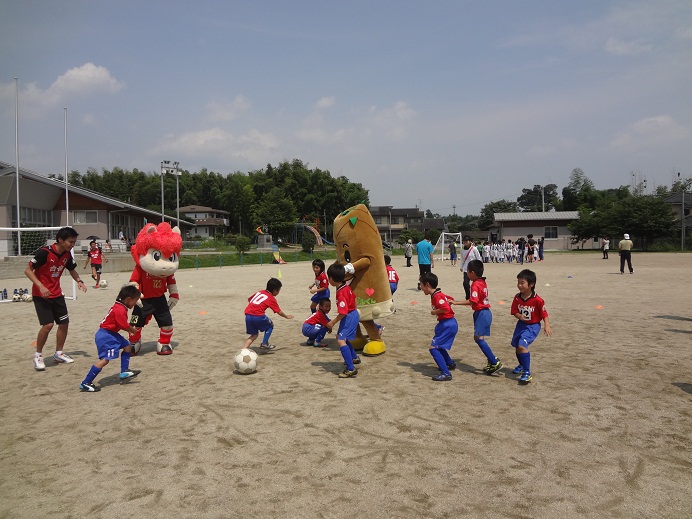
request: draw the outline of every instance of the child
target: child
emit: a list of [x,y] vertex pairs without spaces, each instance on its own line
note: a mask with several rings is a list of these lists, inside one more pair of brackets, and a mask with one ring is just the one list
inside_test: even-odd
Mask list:
[[302,334],[308,338],[307,345],[312,345],[316,347],[324,347],[327,345],[322,342],[327,332],[331,332],[329,326],[329,319],[328,314],[331,309],[331,301],[327,297],[320,300],[317,310],[308,318],[304,322],[302,328]]
[[392,295],[395,293],[398,287],[399,277],[395,270],[391,265],[391,257],[388,255],[384,255],[385,264],[388,277],[389,284]]
[[265,314],[267,308],[271,308],[275,313],[287,319],[293,319],[293,315],[287,315],[280,308],[275,298],[280,292],[282,285],[281,281],[275,278],[270,278],[267,283],[266,290],[260,290],[248,298],[249,303],[244,312],[246,321],[246,332],[249,336],[242,348],[249,348],[254,341],[258,336],[260,331],[264,331],[264,337],[259,349],[268,351],[275,349],[275,345],[270,345],[269,340],[273,330],[273,322]]
[[312,269],[315,274],[315,282],[309,286],[310,293],[312,294],[310,311],[314,313],[319,302],[324,298],[330,298],[329,282],[326,274],[325,273],[325,265],[323,261],[319,259],[312,260]]
[[35,253],[24,272],[28,279],[33,283],[32,290],[33,301],[38,319],[41,326],[37,336],[35,353],[33,361],[36,371],[45,371],[45,365],[41,352],[55,323],[59,324],[56,336],[56,350],[52,360],[56,363],[70,363],[74,362],[72,358],[62,352],[64,347],[68,331],[69,319],[67,308],[61,287],[60,282],[63,271],[67,269],[81,291],[87,292],[86,286],[80,278],[76,271],[77,265],[72,256],[71,251],[75,245],[78,234],[72,227],[63,227],[56,233],[56,243],[39,248]]
[[536,275],[532,270],[524,269],[517,276],[517,286],[519,293],[515,295],[511,307],[511,314],[518,319],[511,344],[516,350],[516,354],[519,364],[513,371],[514,374],[521,374],[519,381],[523,383],[529,383],[532,379],[530,371],[530,354],[528,349],[539,333],[542,319],[545,325],[544,331],[547,336],[552,336],[552,332],[544,302],[542,298],[535,294]]
[[99,361],[93,365],[79,387],[82,392],[99,392],[101,388],[93,384],[95,379],[109,362],[118,358],[120,350],[123,350],[121,356],[121,371],[119,375],[120,381],[135,377],[142,371],[129,369],[130,358],[133,347],[128,339],[117,333],[121,330],[125,330],[129,333],[134,333],[138,330],[128,322],[128,311],[134,307],[140,298],[141,293],[135,286],[127,285],[121,288],[115,303],[101,322],[99,329],[96,333],[95,338]]
[[336,299],[338,312],[337,316],[328,323],[328,328],[333,329],[338,322],[337,342],[346,365],[346,369],[338,375],[341,379],[354,377],[359,373],[354,364],[360,364],[361,362],[350,342],[356,337],[356,332],[359,325],[359,316],[356,306],[356,297],[349,285],[344,282],[346,274],[344,265],[334,263],[328,268],[327,273],[330,285],[336,286]]
[[456,368],[456,364],[451,359],[448,352],[451,348],[458,330],[458,324],[455,318],[447,296],[438,288],[438,277],[432,273],[425,273],[421,278],[421,287],[424,293],[431,296],[432,309],[430,314],[437,316],[437,324],[435,328],[435,333],[430,346],[430,352],[441,373],[431,378],[435,381],[448,381],[452,379],[450,371]]
[[91,269],[92,273],[91,276],[96,282],[94,288],[99,288],[102,265],[103,261],[108,262],[108,259],[103,254],[103,252],[95,240],[89,242],[90,248],[85,264],[83,268],[86,269],[89,262],[91,261]]
[[487,285],[483,276],[484,270],[484,265],[482,261],[478,260],[472,260],[468,266],[468,274],[471,281],[471,295],[469,300],[465,301],[452,301],[451,304],[456,305],[470,305],[473,311],[474,331],[474,340],[486,357],[488,361],[484,371],[489,375],[494,373],[502,367],[502,363],[494,354],[484,338],[490,335],[490,329],[492,321],[492,315],[488,298],[488,292]]

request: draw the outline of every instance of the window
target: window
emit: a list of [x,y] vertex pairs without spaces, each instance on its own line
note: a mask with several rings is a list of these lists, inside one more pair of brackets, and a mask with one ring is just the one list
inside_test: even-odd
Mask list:
[[375,222],[378,226],[379,225],[382,223],[382,218],[380,217],[375,217],[374,220],[375,218]]
[[544,237],[547,239],[553,239],[558,238],[558,228],[559,227],[556,226],[552,227],[545,227],[544,230]]
[[400,223],[398,221],[398,217],[394,216],[395,217],[391,217],[391,224],[396,224]]
[[[40,227],[45,226],[52,226],[52,211],[26,207],[20,207],[20,220],[22,226],[36,226]],[[12,206],[12,226],[17,227],[16,220],[16,206]]]
[[73,224],[93,224],[98,223],[98,211],[73,211]]

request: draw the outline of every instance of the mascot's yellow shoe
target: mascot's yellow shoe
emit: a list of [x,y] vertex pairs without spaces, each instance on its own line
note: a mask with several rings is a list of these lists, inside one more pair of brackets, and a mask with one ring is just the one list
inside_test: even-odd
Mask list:
[[352,346],[353,346],[354,350],[359,351],[363,350],[366,345],[368,341],[366,337],[365,337],[361,335],[359,336],[358,336],[354,339],[349,341]]
[[375,356],[383,354],[386,350],[385,343],[380,340],[376,341],[371,341],[366,344],[363,349],[362,354],[368,356]]

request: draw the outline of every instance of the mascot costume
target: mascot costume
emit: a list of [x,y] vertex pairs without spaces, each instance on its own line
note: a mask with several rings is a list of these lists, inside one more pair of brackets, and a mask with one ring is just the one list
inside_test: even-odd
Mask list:
[[[141,293],[141,306],[137,305],[133,310],[131,324],[139,329],[128,337],[133,347],[133,354],[138,353],[141,348],[141,339],[142,327],[148,323],[153,315],[160,329],[159,339],[157,343],[157,355],[169,355],[173,352],[170,344],[173,331],[173,323],[170,310],[179,302],[179,295],[174,275],[179,265],[179,256],[182,246],[182,239],[178,227],[172,228],[165,222],[158,225],[148,224],[140,231],[131,250],[136,265],[130,277],[130,284],[137,286]],[[167,301],[166,292],[170,293]]]
[[381,238],[377,227],[365,204],[359,204],[344,211],[334,219],[333,233],[338,262],[346,266],[346,280],[355,294],[361,323],[367,332],[368,340],[366,340],[359,327],[356,339],[351,342],[355,349],[362,349],[364,355],[374,356],[384,353],[386,348],[374,319],[390,315],[395,312],[385,264]]

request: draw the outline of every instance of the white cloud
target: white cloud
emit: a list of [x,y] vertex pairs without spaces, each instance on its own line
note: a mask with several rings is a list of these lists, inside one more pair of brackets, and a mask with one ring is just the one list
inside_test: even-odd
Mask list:
[[662,115],[653,117],[642,119],[634,123],[622,131],[618,132],[612,140],[611,145],[616,148],[631,152],[639,151],[645,149],[662,146],[678,142],[689,137],[690,133],[689,129],[681,125],[668,115]]
[[332,107],[335,103],[335,98],[334,96],[330,96],[328,97],[324,97],[319,100],[315,105],[316,110],[317,109],[323,109]]
[[242,95],[237,95],[234,100],[229,103],[224,103],[213,101],[207,104],[206,108],[209,113],[209,121],[225,122],[235,120],[241,115],[249,110],[251,106],[251,102]]
[[653,45],[646,45],[635,42],[626,42],[616,38],[611,37],[606,42],[604,47],[607,52],[617,55],[637,55],[649,52],[653,49]]

